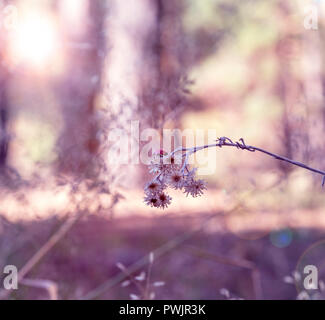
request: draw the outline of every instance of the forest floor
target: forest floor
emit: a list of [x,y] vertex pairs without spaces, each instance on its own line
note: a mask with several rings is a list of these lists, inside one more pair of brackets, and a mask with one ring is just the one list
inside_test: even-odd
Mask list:
[[[300,285],[296,286],[284,283],[283,278],[297,269],[302,275],[305,264],[315,264],[319,269],[319,278],[325,280],[325,216],[322,208],[306,209],[284,209],[280,211],[250,210],[241,205],[229,205],[220,192],[211,190],[206,198],[185,201],[178,198],[167,211],[154,210],[143,205],[141,191],[128,196],[115,207],[114,213],[104,210],[87,215],[77,221],[69,231],[33,268],[28,274],[28,278],[50,280],[57,285],[60,299],[90,298],[95,299],[129,299],[130,293],[139,294],[139,288],[132,286],[124,287],[120,285],[126,278],[117,267],[116,262],[124,263],[135,276],[147,270],[147,257],[150,252],[154,252],[155,258],[152,268],[151,281],[162,281],[166,284],[161,287],[152,287],[157,299],[224,299],[219,290],[226,287],[235,297],[246,299],[294,299],[301,290]],[[0,228],[1,239],[0,251],[2,264],[14,264],[20,269],[59,228],[64,221],[66,215],[64,196],[58,196],[54,204],[45,197],[38,196],[34,199],[47,199],[26,208],[13,205],[10,199],[2,199],[2,208]],[[21,286],[19,290],[12,293],[11,297],[19,299],[48,299],[47,292],[43,289]]]

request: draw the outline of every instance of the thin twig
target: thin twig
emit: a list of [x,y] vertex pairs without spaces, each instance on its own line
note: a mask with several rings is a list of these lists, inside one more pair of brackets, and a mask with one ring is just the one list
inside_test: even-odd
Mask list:
[[322,186],[325,186],[325,171],[324,171],[310,167],[303,163],[287,158],[257,147],[245,144],[244,140],[241,138],[238,142],[234,142],[230,139],[226,137],[221,137],[216,140],[216,143],[197,147],[189,148],[179,148],[173,151],[171,154],[175,154],[177,152],[185,152],[185,162],[183,168],[185,168],[188,163],[188,159],[190,155],[195,153],[201,150],[214,147],[235,147],[238,149],[245,150],[251,152],[257,151],[265,154],[278,160],[283,161],[302,168],[321,175],[323,175]]
[[[70,216],[63,224],[58,231],[53,234],[46,242],[27,262],[20,270],[18,274],[18,283],[20,283],[25,277],[43,257],[61,240],[72,227],[85,213],[85,211],[79,211],[78,213]],[[10,294],[12,290],[7,290],[3,289],[0,293],[0,299],[7,299]]]
[[58,295],[58,285],[54,282],[50,280],[38,279],[24,279],[20,281],[20,284],[23,285],[30,287],[39,288],[46,290],[48,293],[50,300],[58,300],[59,296]]
[[128,268],[126,268],[123,264],[123,268],[119,268],[126,276],[129,280],[138,290],[140,294],[144,297],[145,295],[145,289],[134,279],[132,274],[129,272]]
[[147,275],[145,289],[145,294],[144,299],[150,299],[150,287],[151,273],[152,269],[153,261],[149,259],[149,261]]

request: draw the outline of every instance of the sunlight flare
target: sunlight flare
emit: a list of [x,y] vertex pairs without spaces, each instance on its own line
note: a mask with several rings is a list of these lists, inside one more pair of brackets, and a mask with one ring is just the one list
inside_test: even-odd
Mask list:
[[43,68],[50,63],[54,62],[57,57],[60,45],[58,30],[51,16],[43,12],[31,12],[22,16],[13,32],[12,33],[9,42],[9,53],[14,63],[19,64],[23,64],[37,68]]

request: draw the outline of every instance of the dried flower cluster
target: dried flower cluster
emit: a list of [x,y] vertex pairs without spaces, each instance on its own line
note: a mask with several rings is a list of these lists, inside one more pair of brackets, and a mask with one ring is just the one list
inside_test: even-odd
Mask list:
[[190,155],[204,149],[217,147],[221,148],[226,146],[229,147],[234,147],[241,150],[245,150],[251,152],[260,152],[281,161],[286,162],[291,164],[321,175],[323,176],[322,185],[325,188],[325,171],[319,170],[308,166],[303,163],[296,161],[287,158],[257,147],[246,145],[245,141],[242,138],[235,142],[226,137],[219,137],[215,143],[191,148],[179,148],[168,154],[162,150],[158,153],[154,154],[149,168],[150,172],[156,174],[156,177],[145,186],[145,203],[150,206],[165,209],[170,204],[172,199],[165,191],[168,187],[183,190],[186,195],[190,195],[194,197],[201,196],[206,188],[206,184],[204,180],[199,179],[195,179],[196,173],[196,168],[189,170],[188,161]]
[[188,156],[184,157],[182,150],[176,150],[169,154],[168,154],[162,150],[160,152],[154,154],[149,167],[150,173],[156,174],[155,178],[145,186],[145,198],[144,200],[146,204],[152,207],[165,209],[171,202],[172,198],[165,192],[168,187],[175,189],[183,190],[186,196],[190,195],[193,197],[201,196],[206,188],[206,184],[204,180],[196,179],[196,168],[190,170],[187,163]]

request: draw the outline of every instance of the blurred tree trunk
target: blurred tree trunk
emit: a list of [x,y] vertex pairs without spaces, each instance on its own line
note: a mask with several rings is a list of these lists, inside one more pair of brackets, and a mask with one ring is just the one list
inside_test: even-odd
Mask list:
[[[62,108],[62,112],[64,117],[64,126],[59,143],[59,168],[64,172],[79,175],[93,176],[97,174],[97,169],[96,156],[99,144],[97,137],[98,126],[95,117],[95,102],[100,89],[102,66],[105,46],[104,37],[104,30],[103,26],[106,12],[106,2],[101,0],[82,0],[73,3],[79,7],[74,8],[69,6],[69,1],[62,0],[62,7],[60,7],[62,16],[62,28],[66,44],[65,49],[67,62],[66,73],[58,88],[58,93]],[[65,5],[67,6],[65,14],[64,13]]]
[[8,72],[6,69],[4,61],[5,40],[4,37],[0,37],[0,41],[2,42],[0,46],[0,171],[2,171],[6,168],[8,156],[9,144],[8,124],[9,114],[9,103],[7,95],[8,85]]
[[131,144],[138,146],[140,142],[137,133],[134,137],[131,131],[131,122],[141,130],[146,120],[146,110],[150,109],[152,105],[142,108],[141,93],[144,83],[150,84],[156,82],[156,76],[152,76],[156,68],[151,50],[152,43],[156,41],[156,31],[157,26],[155,1],[149,0],[128,1],[110,0],[110,13],[106,29],[109,30],[107,36],[110,49],[105,66],[107,86],[105,94],[108,99],[108,110],[109,118],[107,122],[107,131],[119,130],[123,135],[123,140],[118,145],[113,137],[109,141],[108,163],[110,176],[116,187],[132,187],[138,184],[139,178],[139,149],[132,150],[133,154],[129,154]]
[[[291,5],[279,0],[278,7],[280,16],[282,23],[280,26],[279,40],[276,44],[276,54],[278,61],[278,75],[276,83],[277,87],[277,92],[283,103],[282,130],[281,139],[283,150],[286,157],[299,160],[305,162],[309,162],[310,153],[308,129],[308,108],[304,100],[303,93],[303,80],[297,71],[299,70],[301,58],[301,28],[297,28],[296,21],[292,18]],[[284,174],[289,174],[293,168],[282,162],[277,163]]]
[[1,75],[4,71],[0,70],[0,134],[0,170],[4,169],[7,163],[8,150],[9,146],[9,142],[7,129],[8,115],[9,110],[7,109],[9,108],[8,103],[6,92],[6,79]]
[[[182,25],[183,1],[163,0],[154,0],[155,25],[149,37],[145,42],[145,61],[147,61],[145,75],[142,79],[141,88],[141,111],[145,116],[146,124],[154,128],[159,129],[161,138],[163,135],[163,128],[170,127],[181,129],[181,120],[180,115],[185,105],[188,101],[186,96],[189,92],[187,86],[189,83],[186,76],[187,72],[187,66],[191,59],[185,54],[186,48],[185,38]],[[170,144],[171,148],[175,148],[182,145],[182,138],[177,132]]]
[[[139,150],[135,150],[135,158],[126,151],[128,159],[124,163],[113,154],[121,145],[138,144],[138,136],[132,136],[131,123],[142,128],[147,125],[161,129],[169,116],[175,116],[182,102],[183,94],[183,67],[181,56],[182,44],[180,12],[182,8],[179,3],[167,0],[142,0],[130,2],[117,0],[108,0],[109,16],[104,24],[105,15],[103,8],[105,1],[93,0],[83,0],[88,2],[90,9],[88,15],[91,22],[89,29],[76,39],[67,31],[67,42],[73,45],[68,53],[69,61],[69,69],[65,78],[60,87],[60,98],[63,110],[65,125],[59,144],[60,150],[60,167],[63,171],[76,173],[93,171],[100,142],[97,140],[98,124],[94,117],[94,103],[99,87],[99,79],[102,78],[103,95],[107,100],[107,115],[104,126],[108,133],[117,128],[129,139],[125,143],[112,140],[108,155],[108,170],[110,175],[119,184],[130,186],[130,180],[136,184],[138,173],[137,167]],[[103,75],[100,74],[102,63],[99,52],[104,43],[109,47]],[[105,31],[106,41],[100,36],[100,31]],[[120,175],[128,177],[127,181]]]
[[302,36],[303,40],[302,68],[303,72],[303,82],[304,98],[308,112],[307,116],[308,126],[308,137],[309,151],[310,155],[309,160],[311,165],[319,167],[325,164],[323,153],[325,146],[324,138],[325,124],[325,111],[323,85],[323,72],[322,49],[322,42],[320,34],[320,30],[308,30],[304,29]]
[[[281,38],[277,45],[277,53],[279,64],[279,68],[278,87],[280,95],[284,103],[283,126],[283,144],[288,158],[293,158],[307,163],[315,167],[320,167],[324,163],[323,150],[325,146],[323,136],[325,128],[325,111],[322,82],[323,72],[321,51],[322,53],[322,44],[319,30],[305,29],[302,23],[298,28],[295,19],[291,19],[292,15],[290,5],[279,1],[280,13],[283,19],[283,30],[281,30]],[[292,169],[280,162],[282,168],[287,174]],[[305,8],[303,3],[300,11],[304,12]]]
[[186,50],[182,25],[183,1],[161,0],[156,0],[154,9],[156,22],[153,30],[149,37],[145,43],[145,55],[147,62],[145,76],[142,80],[141,89],[141,102],[150,118],[150,125],[156,128],[162,129],[168,120],[175,122],[176,127],[178,127],[179,114],[185,102],[186,80],[186,66],[187,60],[185,52]]
[[[131,121],[138,121],[140,130],[149,127],[162,129],[168,119],[177,119],[176,115],[181,105],[184,92],[180,93],[182,89],[183,72],[184,70],[181,57],[182,43],[181,21],[180,16],[182,10],[181,1],[159,0],[142,0],[131,2],[116,0],[111,0],[110,16],[107,28],[110,51],[108,57],[106,66],[108,87],[107,95],[109,100],[110,128],[118,128],[123,131],[128,138],[127,144],[134,142],[141,144],[136,137],[131,137]],[[129,163],[133,159],[129,157],[126,164],[110,162],[110,171],[113,177],[117,180],[117,184],[130,186],[130,180],[134,186],[139,180],[139,170],[134,165],[138,162]],[[110,157],[115,158],[111,149]],[[128,177],[127,181],[122,177]]]

